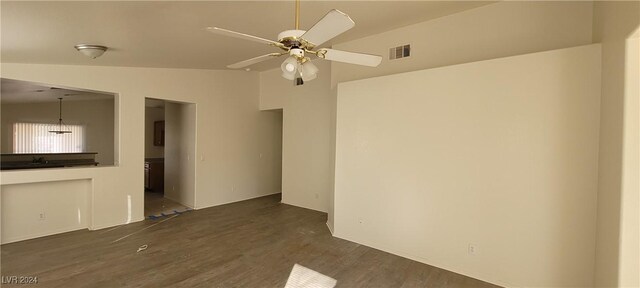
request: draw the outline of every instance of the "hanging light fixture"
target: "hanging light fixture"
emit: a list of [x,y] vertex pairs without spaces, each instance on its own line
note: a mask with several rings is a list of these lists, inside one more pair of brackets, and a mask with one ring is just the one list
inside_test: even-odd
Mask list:
[[62,117],[62,98],[58,98],[59,100],[59,118],[57,126],[59,128],[56,130],[49,130],[48,132],[56,134],[62,134],[73,133],[69,130],[65,130],[66,126],[63,122]]
[[282,77],[289,80],[294,80],[294,85],[302,85],[305,81],[310,81],[316,78],[319,70],[316,65],[311,62],[309,57],[304,57],[304,52],[299,49],[291,49],[294,50],[299,50],[299,54],[297,51],[291,53],[291,56],[285,59],[281,65]]
[[206,27],[208,31],[216,34],[258,42],[282,49],[281,53],[272,53],[252,58],[226,66],[232,69],[245,68],[249,66],[281,56],[290,55],[281,65],[283,77],[289,80],[294,80],[294,85],[300,85],[317,77],[318,68],[304,55],[309,56],[313,55],[320,59],[373,67],[378,66],[382,60],[381,56],[324,48],[320,48],[323,44],[354,27],[356,23],[346,14],[334,8],[308,30],[301,30],[299,25],[300,7],[300,0],[295,0],[295,29],[284,31],[278,34],[277,41],[267,39],[218,27]]

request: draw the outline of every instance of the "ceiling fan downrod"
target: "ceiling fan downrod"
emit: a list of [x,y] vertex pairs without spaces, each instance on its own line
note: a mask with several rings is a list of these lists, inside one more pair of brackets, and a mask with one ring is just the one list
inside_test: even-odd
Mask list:
[[299,30],[299,23],[300,5],[300,0],[295,0],[295,29],[298,30]]

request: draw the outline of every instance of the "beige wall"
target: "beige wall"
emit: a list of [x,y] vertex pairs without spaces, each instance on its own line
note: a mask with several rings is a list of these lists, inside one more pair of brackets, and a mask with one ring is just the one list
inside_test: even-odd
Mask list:
[[332,129],[332,98],[329,92],[331,69],[329,61],[314,61],[320,70],[318,78],[308,82],[301,86],[294,86],[292,82],[282,78],[280,68],[260,73],[260,108],[264,110],[275,109],[283,109],[282,178],[282,202],[286,203],[325,212],[329,209],[329,197],[333,190],[332,180],[333,166],[333,149],[332,134],[336,131]]
[[[594,265],[600,87],[600,45],[592,45],[425,70],[342,83],[338,87],[336,151],[335,232],[336,236],[500,285],[518,287],[557,287],[568,286],[589,287],[593,281]],[[475,245],[475,255],[468,252],[469,244]]]
[[[591,44],[592,2],[584,1],[504,1],[443,17],[355,40],[334,45],[332,48],[383,55],[383,61],[379,67],[374,68],[338,63],[334,64],[333,75],[334,83],[377,76],[470,62],[581,45]],[[410,58],[388,61],[388,48],[411,43],[412,51]]]
[[171,103],[167,102],[165,105],[166,120],[165,125],[165,147],[167,152],[164,162],[164,197],[175,201],[189,207],[195,207],[194,175],[195,161],[197,161],[195,156],[196,110],[195,104],[181,103]]
[[638,99],[640,75],[638,71],[640,48],[638,37],[638,28],[640,24],[640,2],[597,2],[594,6],[594,40],[602,43],[602,97],[601,110],[599,164],[598,222],[595,282],[598,287],[640,287],[640,251],[639,230],[640,206],[639,153],[638,134],[640,129],[639,108]]
[[258,111],[258,73],[230,71],[85,66],[2,63],[1,69],[2,77],[21,80],[116,93],[118,97],[116,117],[119,129],[119,145],[116,156],[119,165],[114,167],[47,169],[32,171],[4,171],[0,174],[2,185],[54,181],[68,181],[82,179],[92,179],[90,228],[95,229],[143,220],[143,196],[144,122],[145,97],[194,103],[206,113],[199,113],[196,120],[195,177],[196,209],[280,192],[280,179],[273,179],[273,148],[280,143],[271,132],[281,123],[278,117]]
[[2,216],[2,244],[54,234],[87,228],[90,221],[88,212],[90,200],[91,181],[87,179],[81,180],[46,182],[31,184],[4,185],[0,187],[2,202],[1,212]]
[[145,107],[145,158],[164,158],[164,146],[154,146],[154,123],[157,121],[165,121],[165,112],[164,108],[156,107]]
[[[296,88],[278,76],[277,70],[260,73],[260,81],[255,73],[177,69],[160,69],[12,64],[2,63],[2,77],[121,93],[120,112],[116,117],[122,130],[116,137],[122,139],[116,158],[123,162],[117,167],[17,172],[2,172],[3,192],[7,183],[92,179],[91,196],[94,207],[89,213],[95,216],[88,227],[99,228],[142,219],[142,184],[141,162],[144,156],[142,133],[144,96],[197,103],[199,111],[208,111],[197,117],[198,130],[195,156],[197,208],[283,191],[284,202],[323,211],[329,211],[329,221],[332,226],[334,150],[336,96],[331,83],[468,62],[591,43],[592,20],[596,41],[602,40],[603,60],[600,153],[599,187],[598,240],[596,282],[605,285],[619,282],[637,286],[637,214],[637,161],[633,160],[637,145],[637,98],[632,97],[638,73],[631,64],[636,58],[637,37],[626,42],[619,32],[632,33],[622,28],[633,26],[637,3],[598,3],[594,6],[589,2],[502,2],[337,45],[333,48],[381,54],[385,57],[381,66],[373,69],[341,64],[322,64],[320,78]],[[391,62],[386,59],[388,47],[412,43],[412,57]],[[280,135],[288,147],[281,159],[287,161],[280,185],[278,144],[273,135]],[[270,111],[257,112],[258,104],[262,110],[284,108],[284,119]],[[313,96],[293,98],[302,92]],[[331,82],[322,71],[331,71]],[[246,85],[233,85],[241,78]],[[327,133],[330,140],[324,143]]]
[[[383,55],[383,62],[379,67],[373,68],[337,63],[330,64],[322,61],[315,61],[320,68],[319,78],[299,87],[293,87],[291,83],[283,79],[277,69],[260,73],[261,109],[284,109],[284,142],[295,151],[284,150],[283,160],[288,171],[283,171],[283,197],[287,203],[328,212],[329,226],[333,227],[333,183],[335,152],[335,113],[336,99],[335,84],[344,81],[494,58],[559,48],[591,44],[592,6],[591,2],[501,2],[490,5],[347,42],[334,45],[336,49],[373,53]],[[408,43],[412,44],[412,57],[389,62],[387,58],[389,48]],[[331,84],[326,82],[328,75],[332,77]],[[314,193],[320,194],[316,200]]]
[[[63,119],[66,124],[74,124],[85,125],[86,141],[86,152],[97,152],[96,159],[101,165],[105,166],[114,165],[114,99],[109,100],[73,101],[63,101]],[[12,153],[13,146],[12,127],[13,123],[20,122],[45,123],[56,123],[58,118],[59,103],[50,102],[48,103],[27,103],[1,104],[1,123],[2,153]]]
[[[640,287],[640,150],[640,31],[636,31],[627,41],[625,76],[625,116],[624,121],[625,133],[623,145],[624,149],[622,195],[621,200],[622,204],[621,211],[621,238],[619,282],[621,286]],[[640,12],[640,7],[636,4],[636,10]]]

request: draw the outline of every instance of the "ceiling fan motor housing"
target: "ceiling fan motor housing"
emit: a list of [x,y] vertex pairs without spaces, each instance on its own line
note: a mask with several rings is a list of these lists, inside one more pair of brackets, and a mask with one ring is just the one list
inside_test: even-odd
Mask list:
[[291,48],[289,52],[290,55],[296,57],[297,59],[301,59],[304,58],[304,50],[299,48]]
[[279,32],[278,38],[278,42],[282,43],[285,47],[293,48],[294,47],[301,48],[305,48],[306,47],[306,43],[300,41],[301,39],[300,37],[307,31],[303,30],[287,30],[280,33]]

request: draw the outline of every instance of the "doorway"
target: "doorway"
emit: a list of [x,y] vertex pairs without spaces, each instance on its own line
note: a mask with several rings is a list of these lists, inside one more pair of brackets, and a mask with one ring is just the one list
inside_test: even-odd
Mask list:
[[195,151],[195,104],[168,101],[159,99],[145,98],[145,146],[144,201],[145,205],[144,210],[145,218],[155,219],[166,216],[189,211],[195,207],[195,163],[194,159]]

